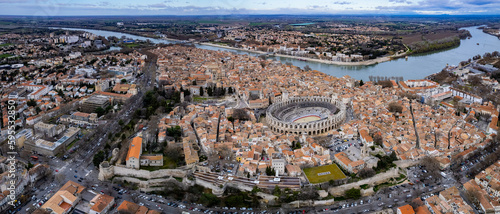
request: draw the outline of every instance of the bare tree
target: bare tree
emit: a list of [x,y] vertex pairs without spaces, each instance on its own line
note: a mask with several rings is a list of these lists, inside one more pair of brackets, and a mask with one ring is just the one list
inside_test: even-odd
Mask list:
[[391,102],[390,104],[389,102],[388,110],[391,112],[395,112],[402,113],[403,108],[402,105],[396,102]]
[[373,176],[377,173],[371,168],[367,167],[362,169],[358,172],[358,174],[357,175],[362,178],[368,178]]
[[426,156],[421,160],[422,165],[425,166],[426,169],[429,174],[429,175],[433,176],[433,178],[437,179],[440,175],[440,164],[434,157]]
[[60,184],[64,183],[66,180],[65,175],[61,173],[59,173],[55,175],[55,179],[57,183],[58,182]]
[[478,190],[474,189],[466,189],[465,194],[466,198],[471,202],[477,207],[480,207],[480,203],[479,198],[481,197],[481,193]]

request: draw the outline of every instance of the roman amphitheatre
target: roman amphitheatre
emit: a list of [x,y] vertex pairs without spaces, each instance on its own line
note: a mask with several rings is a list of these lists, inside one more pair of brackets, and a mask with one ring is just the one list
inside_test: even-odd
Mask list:
[[339,127],[345,119],[346,115],[346,107],[341,101],[331,97],[318,96],[302,97],[293,97],[289,98],[285,96],[269,107],[266,112],[266,120],[269,126],[274,132],[283,133],[288,133],[301,134],[306,133],[309,135],[317,135],[322,134]]

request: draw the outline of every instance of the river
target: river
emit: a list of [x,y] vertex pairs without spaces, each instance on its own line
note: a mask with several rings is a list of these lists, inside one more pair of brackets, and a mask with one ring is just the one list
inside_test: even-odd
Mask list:
[[[284,57],[271,57],[284,63],[289,62],[296,66],[303,67],[307,65],[312,69],[337,77],[348,75],[356,79],[361,80],[368,81],[370,76],[401,76],[405,79],[421,79],[431,74],[441,71],[447,64],[452,65],[458,65],[459,62],[469,59],[478,54],[482,55],[487,52],[500,51],[500,41],[497,37],[484,33],[476,27],[472,27],[462,28],[469,31],[473,35],[471,39],[461,40],[460,46],[451,49],[428,53],[409,56],[407,60],[403,58],[368,66],[345,66],[298,60]],[[70,28],[60,28],[67,30],[85,31],[106,37],[111,36],[115,36],[119,38],[123,36],[136,40],[144,40],[148,39],[154,43],[176,43],[176,41],[150,38],[123,33],[117,32],[90,29]],[[197,44],[196,47],[211,50],[224,50],[241,54],[247,54],[257,56],[258,54],[248,52],[241,50],[235,50]]]

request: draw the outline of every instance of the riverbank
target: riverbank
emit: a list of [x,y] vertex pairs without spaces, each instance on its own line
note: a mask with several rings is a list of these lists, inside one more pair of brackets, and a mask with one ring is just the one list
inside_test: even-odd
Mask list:
[[[398,59],[393,56],[384,63],[380,63],[369,66],[346,66],[333,64],[329,61],[326,62],[322,61],[318,62],[305,58],[296,58],[289,56],[282,56],[283,58],[273,55],[269,55],[268,59],[274,59],[294,64],[294,66],[301,67],[309,66],[312,70],[316,70],[332,76],[339,77],[347,75],[358,80],[368,81],[369,77],[374,75],[383,76],[400,76],[406,79],[421,79],[431,74],[441,71],[446,64],[452,65],[456,65],[460,63],[460,59],[465,59],[473,57],[474,53],[480,53],[491,52],[500,50],[500,40],[495,37],[485,33],[475,27],[464,28],[472,34],[471,39],[461,40],[460,46],[442,51],[435,51],[428,54],[409,54],[400,57],[408,56],[408,60]],[[242,54],[246,53],[255,56],[262,55],[267,53],[237,49],[224,46],[214,47],[214,44],[206,45],[195,43],[197,48],[212,50],[221,50],[236,51]],[[122,36],[140,38],[144,40],[148,38],[117,32],[87,29],[71,28],[67,30],[78,30],[90,32],[106,37],[111,36],[115,36],[119,38]],[[151,42],[156,43],[176,43],[165,40],[151,38]]]
[[[389,56],[381,57],[374,59],[357,62],[347,62],[335,61],[320,59],[316,59],[305,57],[301,57],[282,54],[272,54],[272,56],[282,57],[287,58],[297,59],[297,60],[314,62],[328,64],[336,65],[351,66],[363,66],[372,65],[388,61],[406,56],[406,52],[401,54]],[[198,43],[201,45],[205,45],[209,46],[222,48],[242,51],[266,55],[269,53],[267,52],[253,50],[249,50],[221,45],[210,43]]]
[[110,32],[124,34],[128,34],[137,37],[143,37],[139,40],[147,41],[145,40],[164,40],[176,43],[182,43],[187,42],[189,41],[175,39],[163,37],[152,37],[148,35],[143,35],[133,31],[112,31],[108,29],[98,28],[90,28],[86,29],[78,28],[64,27],[54,26],[46,27],[46,28],[53,29],[59,29],[73,31],[81,31],[86,32],[95,31]]

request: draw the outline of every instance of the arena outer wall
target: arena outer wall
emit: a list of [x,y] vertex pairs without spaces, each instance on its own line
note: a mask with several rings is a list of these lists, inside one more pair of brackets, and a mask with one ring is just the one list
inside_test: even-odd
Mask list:
[[[345,104],[341,101],[333,98],[321,96],[301,97],[293,97],[289,98],[285,96],[282,100],[280,100],[276,103],[272,104],[266,111],[266,120],[269,126],[274,132],[283,133],[288,133],[301,134],[305,132],[310,135],[316,135],[328,132],[328,131],[336,129],[344,122],[346,115],[346,108]],[[325,119],[304,123],[297,123],[285,121],[282,121],[274,116],[272,112],[278,108],[287,105],[301,102],[327,102],[332,104],[336,106],[339,110],[336,114],[330,115]]]

